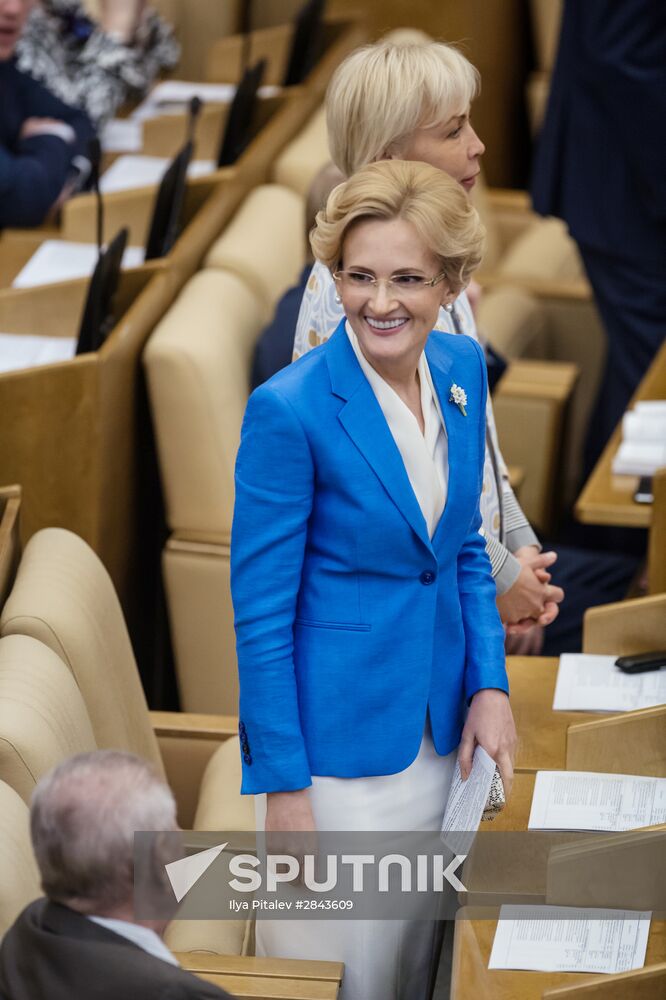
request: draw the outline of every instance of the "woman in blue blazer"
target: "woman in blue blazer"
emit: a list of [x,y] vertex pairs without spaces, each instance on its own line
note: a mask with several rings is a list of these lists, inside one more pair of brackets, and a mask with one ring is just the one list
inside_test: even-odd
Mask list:
[[[476,742],[495,758],[509,789],[515,740],[503,653],[503,636],[479,513],[485,442],[486,370],[481,348],[471,338],[431,332],[441,305],[451,304],[480,260],[484,231],[462,188],[446,174],[428,165],[391,160],[369,165],[334,190],[312,236],[313,251],[333,271],[346,316],[330,340],[253,392],[246,411],[236,469],[236,495],[231,558],[241,692],[239,726],[243,759],[243,792],[258,794],[258,818],[267,830],[360,829],[439,829],[459,745],[462,774],[468,773]],[[403,922],[387,921],[379,932],[366,922],[311,923],[308,943],[287,923],[258,923],[258,952],[345,960],[344,999],[373,1000],[424,996],[432,936]]]

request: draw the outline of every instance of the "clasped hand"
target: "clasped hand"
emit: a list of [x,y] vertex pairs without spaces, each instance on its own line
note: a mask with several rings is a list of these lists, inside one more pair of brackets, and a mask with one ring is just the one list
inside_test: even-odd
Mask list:
[[508,635],[522,635],[535,625],[546,626],[552,623],[559,613],[559,605],[564,597],[564,591],[559,587],[551,583],[551,575],[549,569],[557,559],[557,553],[551,552],[538,553],[533,546],[527,546],[517,550],[514,554],[521,564],[520,574],[511,588],[496,599],[502,622],[506,625]]

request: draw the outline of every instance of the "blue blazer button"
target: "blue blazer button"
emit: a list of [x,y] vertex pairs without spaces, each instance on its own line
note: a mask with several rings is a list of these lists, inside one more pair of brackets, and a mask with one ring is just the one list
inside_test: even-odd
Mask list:
[[436,577],[435,573],[431,571],[425,571],[421,573],[420,578],[421,583],[426,586],[431,585],[435,581]]
[[246,730],[246,728],[243,722],[239,722],[239,733],[244,734],[245,734]]
[[245,753],[243,758],[245,763],[248,765],[252,765],[252,758],[251,754],[247,753]]

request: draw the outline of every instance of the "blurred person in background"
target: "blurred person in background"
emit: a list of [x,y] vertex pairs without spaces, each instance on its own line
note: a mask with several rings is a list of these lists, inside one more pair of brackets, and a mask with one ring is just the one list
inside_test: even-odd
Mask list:
[[42,224],[51,213],[57,211],[67,197],[85,183],[90,167],[87,155],[88,145],[94,134],[93,126],[85,113],[64,103],[29,75],[18,70],[15,52],[32,6],[32,0],[0,0],[0,229],[7,226],[32,227]]
[[[479,73],[457,49],[444,43],[409,40],[405,41],[382,41],[355,51],[338,67],[329,86],[326,99],[329,146],[333,162],[348,177],[365,164],[382,159],[401,159],[427,162],[453,177],[467,194],[473,188],[485,147],[470,124],[471,106],[480,86]],[[538,653],[543,641],[543,627],[553,623],[564,595],[562,589],[551,584],[550,570],[558,556],[553,552],[541,552],[541,546],[513,492],[497,437],[490,398],[487,409],[486,455],[481,503],[482,529],[496,585],[498,608],[508,632],[507,652]],[[342,314],[333,279],[322,263],[316,263],[307,285],[298,320],[294,348],[296,358],[326,340],[336,328]],[[439,311],[435,329],[479,338],[465,289],[454,302]]]
[[180,48],[169,25],[143,0],[100,0],[100,14],[98,23],[91,19],[82,0],[37,0],[17,47],[18,67],[41,82],[66,103],[83,108],[98,126],[114,116],[118,108],[126,102],[142,97],[162,71],[176,66],[180,55]]
[[598,399],[590,421],[584,472],[589,474],[665,336],[666,312],[666,4],[653,0],[565,0],[560,42],[545,119],[538,141],[532,187],[534,206],[539,213],[565,219],[580,251],[606,331],[608,352]]

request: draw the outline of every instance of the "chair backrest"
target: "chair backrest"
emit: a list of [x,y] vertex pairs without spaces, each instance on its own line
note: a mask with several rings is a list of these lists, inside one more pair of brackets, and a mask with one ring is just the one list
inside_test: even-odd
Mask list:
[[174,531],[228,543],[233,512],[234,491],[233,476],[242,420],[249,392],[249,371],[256,341],[269,316],[269,310],[236,274],[209,269],[196,273],[152,335],[144,354],[169,526]]
[[305,262],[304,199],[290,189],[271,184],[260,186],[251,191],[234,217],[209,252],[205,261],[205,267],[226,269],[241,277],[271,311],[279,298],[296,280]]
[[41,895],[39,872],[31,849],[29,827],[29,810],[27,805],[13,788],[0,780],[0,857],[3,861],[0,865],[0,939],[4,934],[24,907],[29,903]]
[[0,633],[4,636],[19,634],[32,637],[50,648],[71,671],[87,709],[98,747],[128,750],[148,759],[163,773],[163,768],[120,604],[108,573],[94,551],[78,536],[64,529],[48,528],[36,533],[26,546],[13,589],[0,617]]
[[36,639],[23,635],[10,635],[0,639],[0,780],[10,785],[27,804],[39,778],[63,759],[76,753],[92,751],[98,748],[84,701],[72,675],[57,654]]
[[307,197],[310,186],[316,175],[330,160],[326,122],[325,107],[323,104],[310,119],[300,133],[289,143],[276,161],[273,170],[272,177],[276,184],[285,186],[300,194],[303,198]]

